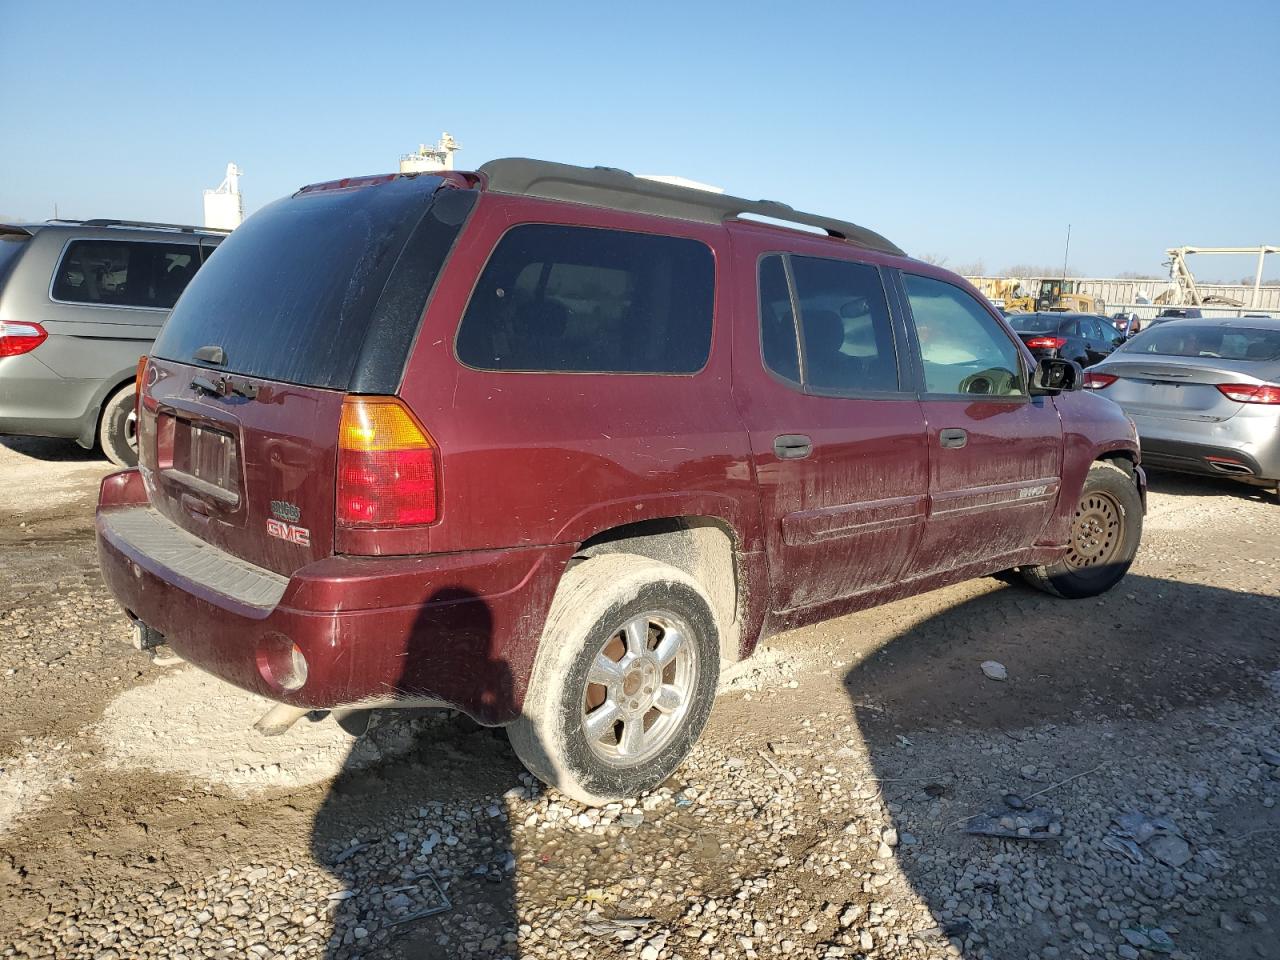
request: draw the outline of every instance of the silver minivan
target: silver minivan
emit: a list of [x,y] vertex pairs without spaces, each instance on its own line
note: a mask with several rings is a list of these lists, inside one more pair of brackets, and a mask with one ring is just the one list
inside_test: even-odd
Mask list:
[[226,232],[189,226],[114,220],[61,221],[0,226],[0,434],[73,438],[86,449],[98,445],[111,461],[131,467],[136,461],[134,380],[139,358],[147,354],[172,305]]

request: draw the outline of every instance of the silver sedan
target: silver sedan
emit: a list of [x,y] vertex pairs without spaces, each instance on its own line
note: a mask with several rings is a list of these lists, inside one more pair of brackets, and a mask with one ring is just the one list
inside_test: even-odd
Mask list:
[[1151,466],[1204,475],[1225,476],[1261,486],[1280,488],[1280,320],[1267,317],[1177,319],[1154,326],[1133,338],[1087,372],[1084,385],[1117,402],[1135,423],[1141,441],[1143,461]]

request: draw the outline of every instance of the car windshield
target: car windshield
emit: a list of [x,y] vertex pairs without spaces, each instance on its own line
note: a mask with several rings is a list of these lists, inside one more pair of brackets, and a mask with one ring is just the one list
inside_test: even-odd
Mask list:
[[1246,360],[1269,361],[1280,359],[1280,330],[1272,330],[1205,324],[1163,324],[1134,338],[1120,348],[1121,352],[1181,357],[1203,357],[1230,360]]
[[1010,324],[1015,331],[1022,333],[1057,333],[1062,318],[1056,315],[1036,314],[1015,314],[1008,317]]

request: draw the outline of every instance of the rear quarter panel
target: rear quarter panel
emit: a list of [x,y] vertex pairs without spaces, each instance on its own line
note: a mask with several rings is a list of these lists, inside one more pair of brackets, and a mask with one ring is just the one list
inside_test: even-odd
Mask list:
[[[441,520],[431,529],[429,543],[432,552],[580,542],[605,529],[642,520],[695,514],[723,519],[744,550],[758,549],[759,533],[746,439],[730,397],[728,242],[723,227],[642,217],[576,205],[485,194],[460,240],[429,306],[400,392],[441,448],[443,497]],[[713,252],[717,272],[712,342],[707,366],[694,375],[491,372],[469,368],[456,359],[453,341],[476,279],[497,241],[510,226],[529,222],[574,224],[688,237],[706,243]]]

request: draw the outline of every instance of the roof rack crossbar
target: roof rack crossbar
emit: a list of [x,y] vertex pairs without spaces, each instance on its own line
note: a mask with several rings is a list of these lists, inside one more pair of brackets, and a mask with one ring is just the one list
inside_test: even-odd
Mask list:
[[590,168],[522,158],[505,158],[486,162],[478,170],[488,178],[488,189],[500,192],[597,205],[617,209],[709,223],[718,223],[747,214],[821,229],[831,236],[865,248],[903,257],[905,252],[880,234],[853,223],[799,211],[783,203],[765,200],[751,200],[639,177],[620,169],[605,167]]
[[222,228],[208,227],[158,222],[142,221],[102,218],[83,220],[60,218],[47,222],[77,224],[89,227],[100,227],[119,226],[137,228],[171,230],[187,233],[215,233],[230,234],[230,230]]

